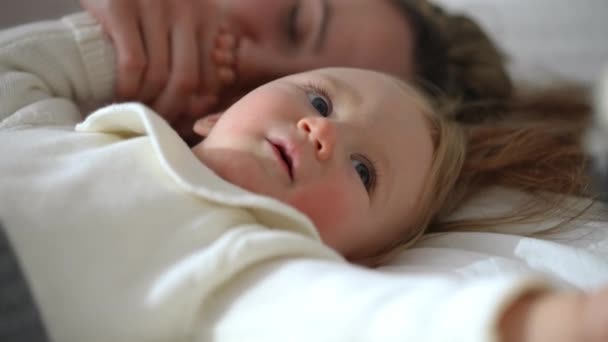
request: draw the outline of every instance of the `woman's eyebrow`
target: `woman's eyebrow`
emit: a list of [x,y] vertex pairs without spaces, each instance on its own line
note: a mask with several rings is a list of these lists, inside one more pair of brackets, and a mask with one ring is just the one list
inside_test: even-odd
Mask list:
[[321,16],[318,33],[316,39],[314,51],[319,52],[323,47],[325,43],[327,35],[327,28],[330,20],[331,20],[333,13],[333,9],[329,3],[329,0],[320,0],[321,4]]

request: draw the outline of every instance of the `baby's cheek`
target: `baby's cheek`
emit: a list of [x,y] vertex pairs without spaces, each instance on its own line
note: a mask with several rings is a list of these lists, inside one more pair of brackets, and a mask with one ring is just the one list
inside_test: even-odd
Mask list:
[[326,183],[322,184],[308,185],[303,189],[299,189],[289,201],[290,204],[298,209],[308,216],[314,223],[323,241],[331,247],[341,250],[345,243],[344,239],[350,235],[346,227],[350,227],[354,217],[358,210],[353,195],[345,189],[344,185],[335,183],[329,184]]

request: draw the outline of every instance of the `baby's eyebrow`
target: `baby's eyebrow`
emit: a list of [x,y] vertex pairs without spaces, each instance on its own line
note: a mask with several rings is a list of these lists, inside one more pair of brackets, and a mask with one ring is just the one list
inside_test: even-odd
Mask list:
[[338,94],[341,97],[345,97],[347,101],[351,104],[353,108],[361,107],[362,101],[363,103],[363,98],[356,88],[352,87],[351,85],[332,75],[328,73],[322,75],[323,80],[328,83],[331,88],[335,90],[334,92]]

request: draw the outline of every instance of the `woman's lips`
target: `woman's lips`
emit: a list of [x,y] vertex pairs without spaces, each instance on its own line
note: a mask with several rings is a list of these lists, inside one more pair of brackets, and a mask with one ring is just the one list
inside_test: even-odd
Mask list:
[[291,181],[295,180],[294,179],[293,168],[293,158],[286,147],[280,143],[268,140],[273,149],[278,160],[287,173]]

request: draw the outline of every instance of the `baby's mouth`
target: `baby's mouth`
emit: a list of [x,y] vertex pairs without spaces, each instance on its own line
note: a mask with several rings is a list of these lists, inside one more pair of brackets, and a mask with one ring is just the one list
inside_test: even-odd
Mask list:
[[290,178],[293,182],[293,162],[292,158],[287,151],[284,146],[278,144],[271,141],[269,141],[273,147],[278,153],[278,155],[286,167]]

